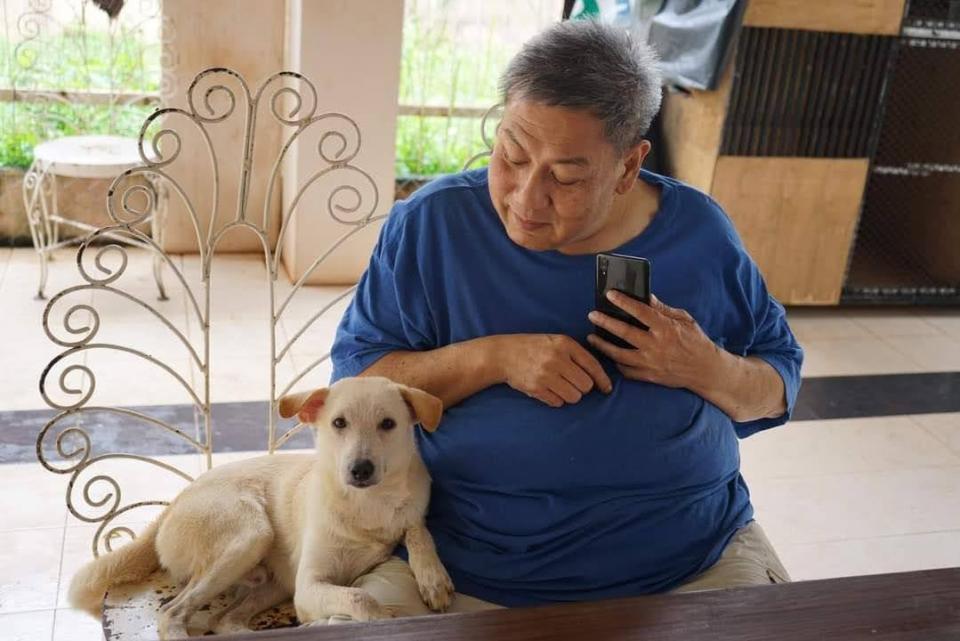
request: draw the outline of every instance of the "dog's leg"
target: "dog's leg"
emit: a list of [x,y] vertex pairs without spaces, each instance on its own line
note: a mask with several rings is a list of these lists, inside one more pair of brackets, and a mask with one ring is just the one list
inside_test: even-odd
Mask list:
[[407,530],[405,534],[405,542],[409,555],[409,564],[415,576],[422,600],[434,611],[445,611],[452,603],[454,592],[454,586],[448,574],[438,556],[432,537],[424,524],[420,523]]
[[162,639],[187,636],[186,628],[189,618],[201,607],[238,582],[248,573],[253,570],[264,556],[272,543],[272,533],[267,522],[267,528],[255,528],[251,531],[243,533],[231,541],[203,575],[193,578],[185,589],[158,614],[158,630]]
[[334,615],[345,615],[356,621],[365,621],[392,618],[393,612],[376,601],[372,595],[360,588],[349,588],[321,582],[303,585],[298,582],[294,602],[298,618],[304,625],[325,620]]
[[290,597],[290,593],[279,584],[272,581],[268,581],[253,588],[234,606],[221,615],[221,619],[213,626],[213,631],[217,634],[230,634],[250,631],[249,622],[253,616],[284,601]]

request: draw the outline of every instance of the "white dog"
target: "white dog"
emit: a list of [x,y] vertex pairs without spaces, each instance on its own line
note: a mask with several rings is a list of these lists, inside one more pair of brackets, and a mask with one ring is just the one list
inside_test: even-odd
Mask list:
[[439,425],[443,402],[427,393],[375,377],[343,379],[329,388],[283,397],[279,409],[283,417],[295,416],[316,430],[316,454],[264,456],[217,467],[195,480],[136,540],[87,564],[75,575],[69,591],[72,605],[98,615],[106,591],[115,584],[143,580],[161,566],[186,587],[159,612],[159,628],[162,638],[185,636],[188,617],[221,593],[241,583],[251,587],[221,618],[213,630],[218,633],[246,631],[253,615],[292,597],[299,620],[306,624],[338,613],[362,621],[389,617],[393,613],[360,588],[345,587],[390,556],[395,546],[404,540],[422,598],[435,611],[447,609],[455,589],[437,554],[424,520],[429,498],[430,477],[417,451],[413,429],[416,422],[432,432]]

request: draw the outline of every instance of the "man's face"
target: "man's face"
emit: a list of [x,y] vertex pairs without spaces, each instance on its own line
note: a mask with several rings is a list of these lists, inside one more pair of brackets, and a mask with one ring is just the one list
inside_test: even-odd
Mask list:
[[505,108],[494,146],[489,171],[489,185],[492,201],[509,237],[517,244],[532,251],[561,250],[585,241],[603,229],[610,216],[611,206],[625,169],[621,156],[605,137],[602,121],[586,111],[547,106],[536,102],[521,99],[510,101]]

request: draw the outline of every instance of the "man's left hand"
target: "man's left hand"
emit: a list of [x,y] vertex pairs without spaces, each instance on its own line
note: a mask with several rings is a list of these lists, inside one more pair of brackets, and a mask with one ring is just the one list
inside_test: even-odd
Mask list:
[[590,312],[589,318],[592,322],[624,340],[636,349],[621,348],[593,334],[588,336],[589,343],[614,361],[621,372],[629,379],[650,382],[670,387],[685,388],[697,391],[709,377],[720,360],[720,350],[704,332],[687,311],[667,306],[652,295],[649,305],[612,290],[608,297],[612,303],[646,325],[650,329],[644,330],[597,311]]

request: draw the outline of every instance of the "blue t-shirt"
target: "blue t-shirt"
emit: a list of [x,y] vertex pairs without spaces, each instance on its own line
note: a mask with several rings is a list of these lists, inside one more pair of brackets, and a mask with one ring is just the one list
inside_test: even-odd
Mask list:
[[[644,171],[641,179],[661,189],[660,208],[645,231],[613,252],[649,258],[652,265],[652,292],[666,304],[687,310],[715,342],[734,354],[761,356],[782,375],[789,409],[783,417],[737,424],[714,405],[689,391],[625,379],[607,358],[600,359],[614,384],[611,395],[593,391],[576,404],[554,409],[505,385],[493,386],[447,409],[437,432],[418,432],[418,445],[434,481],[427,525],[459,592],[508,606],[629,596],[666,590],[714,564],[734,532],[753,518],[748,490],[740,474],[738,438],[786,422],[798,393],[802,352],[786,323],[783,307],[771,297],[727,216],[711,198],[677,181]],[[521,333],[566,334],[583,343],[593,328],[586,315],[594,308],[595,256],[526,250],[510,241],[491,203],[485,168],[441,178],[393,206],[354,299],[341,322],[332,351],[333,380],[358,374],[390,351],[429,350],[487,335]]]

